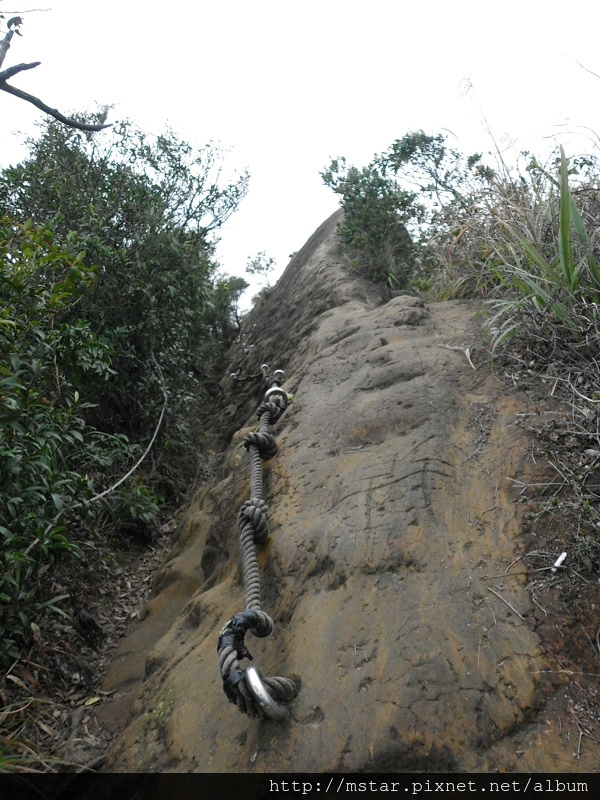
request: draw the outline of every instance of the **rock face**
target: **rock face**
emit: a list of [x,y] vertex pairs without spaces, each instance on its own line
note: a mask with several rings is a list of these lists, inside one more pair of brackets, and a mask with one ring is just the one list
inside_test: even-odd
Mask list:
[[215,442],[226,445],[219,480],[199,491],[181,524],[173,552],[157,577],[154,595],[139,626],[122,645],[104,688],[117,693],[102,713],[110,724],[126,726],[111,752],[108,772],[220,772],[575,771],[596,768],[600,751],[592,741],[575,761],[576,728],[569,741],[561,692],[545,680],[552,669],[536,634],[524,577],[506,570],[519,557],[522,509],[510,478],[533,481],[526,438],[514,425],[524,399],[506,394],[484,363],[475,372],[462,350],[476,341],[475,303],[453,301],[427,306],[410,295],[386,300],[381,290],[344,271],[335,235],[338,213],[325,223],[294,258],[264,307],[252,312],[244,323],[243,341],[233,347],[227,374],[253,375],[264,361],[287,372],[284,386],[296,399],[273,428],[280,452],[263,465],[271,535],[260,555],[263,608],[276,622],[272,637],[245,640],[262,673],[300,678],[301,690],[286,724],[248,719],[226,700],[218,671],[216,648],[220,628],[244,606],[235,518],[249,491],[249,467],[241,439],[258,424],[253,416],[265,389],[257,382],[223,383],[226,402],[215,423]]

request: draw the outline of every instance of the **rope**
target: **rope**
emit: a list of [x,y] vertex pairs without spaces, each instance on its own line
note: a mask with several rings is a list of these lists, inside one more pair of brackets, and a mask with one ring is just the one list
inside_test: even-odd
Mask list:
[[[282,391],[269,400],[268,393],[257,412],[260,422],[258,431],[250,433],[244,438],[244,445],[248,451],[250,462],[250,499],[243,504],[238,514],[237,523],[239,535],[244,587],[245,610],[236,614],[221,630],[218,643],[219,667],[225,693],[230,701],[236,704],[240,712],[255,718],[268,718],[267,714],[256,700],[248,685],[244,669],[240,668],[239,661],[244,658],[253,659],[245,645],[244,638],[247,631],[262,639],[273,632],[273,620],[260,607],[260,581],[256,547],[265,543],[269,535],[267,514],[268,508],[263,496],[264,492],[261,462],[274,456],[278,450],[275,439],[269,432],[269,426],[280,418],[287,405]],[[261,681],[275,701],[290,702],[300,691],[292,680],[280,676],[261,677]],[[266,378],[270,388],[280,385],[278,379]]]
[[115,490],[135,472],[150,452],[161,426],[166,410],[168,402],[168,396],[165,387],[162,371],[151,350],[151,359],[156,367],[164,400],[159,419],[151,439],[146,449],[142,455],[130,470],[115,483],[100,493],[90,498],[90,502],[96,502]]

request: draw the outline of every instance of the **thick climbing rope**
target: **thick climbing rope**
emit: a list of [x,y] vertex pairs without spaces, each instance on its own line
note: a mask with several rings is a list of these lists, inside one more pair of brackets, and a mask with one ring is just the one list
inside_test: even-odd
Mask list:
[[267,515],[268,507],[265,501],[261,461],[273,457],[277,451],[277,443],[268,428],[283,415],[288,403],[288,395],[280,386],[284,373],[279,369],[271,376],[267,375],[268,365],[263,365],[262,372],[269,387],[257,412],[260,422],[258,431],[250,433],[244,438],[244,445],[248,450],[251,472],[250,498],[241,507],[237,519],[244,586],[245,610],[236,614],[221,630],[218,643],[219,666],[224,690],[229,700],[237,705],[238,709],[251,717],[262,717],[281,721],[288,717],[286,708],[281,703],[290,702],[299,691],[292,680],[284,677],[263,677],[252,667],[243,670],[238,662],[244,658],[253,659],[243,642],[247,631],[258,637],[267,637],[273,632],[273,620],[260,607],[260,582],[256,547],[265,544],[269,534]]

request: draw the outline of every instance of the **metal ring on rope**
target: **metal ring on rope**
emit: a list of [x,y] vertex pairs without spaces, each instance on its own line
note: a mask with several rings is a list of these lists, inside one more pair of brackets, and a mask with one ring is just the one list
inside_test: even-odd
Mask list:
[[278,385],[283,381],[284,371],[278,370],[269,378],[267,363],[260,367],[269,387],[257,412],[260,422],[259,430],[249,434],[243,440],[249,454],[251,469],[251,496],[240,509],[238,518],[245,601],[245,611],[236,614],[221,630],[217,647],[224,691],[230,701],[236,704],[241,712],[253,717],[265,717],[280,722],[287,718],[288,712],[281,702],[290,702],[298,693],[299,689],[291,679],[280,677],[261,677],[255,668],[240,669],[239,660],[252,657],[244,642],[245,633],[249,632],[258,637],[268,637],[273,631],[273,620],[260,609],[260,584],[256,546],[264,543],[268,536],[267,505],[263,497],[263,483],[261,461],[273,457],[277,451],[276,441],[268,431],[269,426],[280,418],[288,405],[288,394]]
[[266,689],[255,667],[248,667],[245,672],[248,685],[256,701],[264,713],[271,719],[278,721],[284,721],[289,716],[286,708],[274,700]]

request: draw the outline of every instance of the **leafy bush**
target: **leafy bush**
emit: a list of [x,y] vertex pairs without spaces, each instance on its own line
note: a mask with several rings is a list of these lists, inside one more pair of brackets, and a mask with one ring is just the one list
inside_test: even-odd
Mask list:
[[51,230],[0,219],[0,467],[0,635],[1,645],[0,659],[14,655],[16,643],[27,631],[30,617],[62,599],[42,596],[38,579],[41,571],[65,555],[77,555],[78,549],[69,536],[69,525],[75,518],[84,519],[89,511],[91,484],[75,467],[85,444],[85,424],[81,414],[84,407],[74,386],[74,378],[89,369],[101,374],[110,374],[110,350],[105,342],[93,336],[83,321],[61,322],[63,312],[76,304],[95,282],[95,270],[84,265],[80,256],[73,257],[56,246]]
[[324,183],[340,195],[344,217],[338,228],[338,234],[352,265],[361,273],[378,283],[386,283],[391,288],[405,286],[411,271],[412,250],[410,237],[403,223],[414,214],[415,195],[402,190],[380,165],[373,164],[361,170],[348,165],[344,158],[332,160],[328,169],[321,173]]
[[[480,295],[491,299],[494,315],[489,323],[495,345],[518,332],[548,341],[550,332],[564,343],[570,340],[596,348],[599,322],[600,250],[596,237],[600,208],[597,199],[598,165],[593,157],[580,157],[569,166],[562,149],[557,160],[557,177],[526,152],[527,168],[508,168],[498,150],[494,169],[484,164],[480,153],[467,157],[448,147],[443,135],[432,136],[419,131],[396,140],[386,152],[375,156],[367,168],[348,167],[344,159],[335,159],[322,177],[341,196],[345,215],[338,231],[348,252],[360,254],[355,262],[369,276],[392,287],[415,286],[439,297]],[[401,225],[406,223],[415,239],[415,261],[399,261],[396,253],[402,253]],[[580,213],[569,186],[569,176],[578,175],[577,194],[584,202]]]
[[24,162],[0,172],[0,624],[0,660],[12,657],[29,634],[29,623],[49,608],[59,611],[66,595],[53,587],[63,559],[94,557],[94,545],[116,531],[147,541],[167,500],[177,498],[190,487],[202,459],[203,427],[220,395],[221,357],[237,330],[237,300],[247,284],[243,279],[218,276],[213,256],[214,233],[235,209],[247,189],[247,174],[220,185],[221,153],[210,145],[198,153],[170,132],[150,138],[126,122],[99,138],[46,121],[39,139],[29,141],[30,155]]
[[269,274],[274,270],[276,266],[275,261],[272,257],[268,257],[265,251],[260,251],[253,258],[248,258],[245,270],[250,275],[258,276],[264,280],[266,288],[270,288]]
[[338,229],[342,243],[355,267],[362,273],[392,289],[410,287],[422,292],[430,289],[436,277],[441,285],[449,283],[441,277],[445,269],[454,272],[454,255],[444,258],[455,237],[461,237],[486,201],[487,182],[494,177],[494,172],[483,165],[480,153],[467,157],[448,147],[443,136],[416,131],[408,133],[393,143],[387,151],[375,156],[370,164],[361,170],[347,165],[345,159],[334,159],[322,175],[324,182],[340,195],[344,218]]
[[[159,493],[174,499],[186,489],[203,447],[202,428],[213,409],[224,351],[236,333],[235,305],[241,289],[234,279],[218,278],[214,257],[214,233],[237,207],[247,189],[247,174],[221,183],[222,155],[212,144],[197,152],[169,131],[150,138],[126,121],[93,136],[46,120],[40,138],[28,141],[31,153],[23,163],[0,172],[0,209],[15,219],[30,219],[54,231],[55,241],[73,255],[81,254],[81,264],[88,268],[99,264],[93,289],[81,295],[77,305],[64,310],[63,321],[70,332],[61,339],[65,353],[83,352],[72,378],[89,403],[81,413],[87,423],[108,434],[123,435],[131,442],[147,442],[161,417],[158,446],[153,452],[147,480]],[[102,350],[85,346],[88,336],[96,337],[111,353],[111,372],[102,369]],[[168,412],[161,418],[165,390],[168,395]]]

